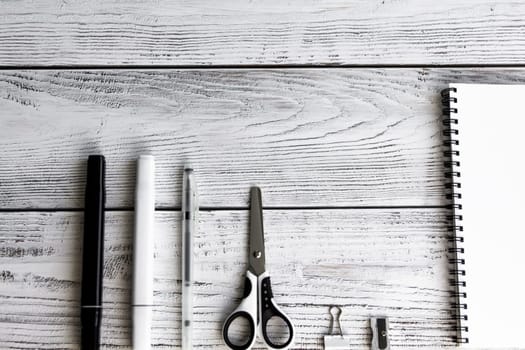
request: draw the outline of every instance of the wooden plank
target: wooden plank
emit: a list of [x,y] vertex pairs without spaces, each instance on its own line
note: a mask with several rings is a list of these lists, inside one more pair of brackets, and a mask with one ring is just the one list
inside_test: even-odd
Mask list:
[[109,1],[97,0],[88,2],[77,0],[16,1],[0,0],[0,66],[42,65],[195,65],[330,64],[523,64],[525,53],[525,3],[513,1],[466,0],[460,2],[452,0],[357,1],[335,0],[320,2],[316,0],[260,1],[227,0],[218,2],[203,0],[174,2],[169,0],[141,1]]
[[250,185],[257,184],[264,189],[264,205],[278,207],[333,206],[414,206],[443,204],[443,174],[441,146],[441,105],[439,91],[452,81],[525,83],[525,70],[409,69],[299,69],[295,70],[71,71],[0,71],[0,109],[2,115],[0,133],[0,208],[83,208],[86,155],[101,152],[108,158],[108,208],[133,206],[134,160],[143,151],[157,155],[157,206],[174,208],[180,205],[181,175],[183,164],[190,161],[197,170],[201,205],[208,207],[246,207]]
[[[359,210],[265,210],[267,267],[272,276],[273,287],[276,300],[295,322],[297,334],[295,349],[322,349],[322,335],[328,333],[329,322],[328,309],[329,305],[341,305],[345,312],[343,324],[354,349],[368,349],[370,333],[368,326],[369,317],[376,315],[389,315],[391,322],[392,347],[423,347],[452,345],[453,321],[449,320],[449,295],[445,212],[441,210],[422,209],[386,210],[373,209]],[[0,347],[15,349],[77,349],[79,340],[79,314],[81,255],[82,212],[41,212],[7,213],[0,213],[0,302],[2,306],[0,333]],[[220,334],[223,321],[242,296],[243,273],[247,265],[248,211],[201,211],[199,222],[199,233],[195,238],[195,342],[201,348],[225,349]],[[129,302],[130,298],[132,218],[132,212],[108,212],[106,222],[103,339],[104,349],[128,349],[130,340]],[[179,212],[157,212],[155,242],[155,301],[153,343],[160,349],[180,346],[180,255]]]

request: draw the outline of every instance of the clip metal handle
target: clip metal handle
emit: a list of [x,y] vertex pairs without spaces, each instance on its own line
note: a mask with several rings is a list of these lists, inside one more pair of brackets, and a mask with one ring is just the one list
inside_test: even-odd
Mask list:
[[[343,331],[341,323],[341,319],[343,311],[342,310],[339,306],[334,306],[334,305],[330,307],[329,311],[331,316],[330,329],[330,334],[328,335],[339,335],[343,336]],[[336,321],[337,321],[339,333],[335,333],[334,328]]]
[[324,350],[345,350],[350,349],[350,345],[348,340],[344,338],[344,334],[341,321],[342,316],[343,312],[341,307],[337,306],[331,306],[329,310],[331,317],[329,332],[329,334],[324,336]]

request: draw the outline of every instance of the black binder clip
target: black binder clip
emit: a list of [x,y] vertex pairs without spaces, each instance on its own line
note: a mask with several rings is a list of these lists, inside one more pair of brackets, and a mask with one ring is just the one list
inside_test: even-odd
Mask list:
[[372,342],[371,346],[372,350],[390,350],[389,331],[389,323],[388,318],[384,317],[379,318],[370,318],[370,324],[372,331]]

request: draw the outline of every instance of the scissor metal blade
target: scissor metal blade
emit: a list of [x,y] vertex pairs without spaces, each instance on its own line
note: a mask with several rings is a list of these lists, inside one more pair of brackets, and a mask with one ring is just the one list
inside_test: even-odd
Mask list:
[[261,275],[265,270],[265,259],[264,236],[262,208],[261,191],[259,187],[252,187],[250,194],[251,197],[250,202],[250,253],[249,260],[250,270],[257,276]]

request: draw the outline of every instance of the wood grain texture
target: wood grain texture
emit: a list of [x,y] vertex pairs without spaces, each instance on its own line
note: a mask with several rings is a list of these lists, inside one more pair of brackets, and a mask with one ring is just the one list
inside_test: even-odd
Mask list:
[[451,0],[357,1],[336,0],[248,1],[239,0],[211,1],[207,0],[187,1],[154,0],[142,1],[90,1],[72,0],[20,1],[0,0],[0,65],[7,66],[42,65],[190,65],[331,64],[523,64],[525,53],[525,3],[513,1],[468,0],[459,2]]
[[247,207],[249,187],[256,183],[264,189],[264,206],[283,207],[327,206],[414,206],[443,204],[443,161],[441,149],[441,105],[439,93],[451,81],[507,83],[525,83],[525,70],[409,69],[299,69],[293,70],[74,71],[0,71],[0,208],[83,208],[86,155],[101,152],[107,157],[108,207],[129,207],[133,205],[134,161],[140,153],[149,152],[157,156],[157,206],[175,208],[179,206],[182,166],[190,161],[197,170],[201,206],[208,207]]
[[[329,322],[328,307],[333,304],[342,306],[345,310],[344,327],[354,349],[369,349],[368,319],[372,316],[386,315],[390,316],[392,348],[453,345],[449,312],[450,308],[444,212],[437,210],[414,209],[396,210],[340,210],[265,210],[267,267],[271,275],[276,300],[295,322],[297,334],[295,349],[322,349],[322,335],[328,333]],[[79,317],[82,212],[26,212],[22,213],[0,213],[0,302],[2,309],[0,320],[0,348],[23,349],[77,349],[79,340]],[[220,334],[223,320],[238,302],[242,294],[243,273],[247,265],[248,211],[201,211],[198,234],[195,240],[195,340],[199,348],[225,349]],[[103,338],[103,349],[128,349],[130,340],[129,303],[130,299],[132,218],[131,212],[108,212],[106,220]],[[154,313],[153,345],[160,349],[180,347],[180,262],[179,213],[164,211],[156,214],[155,254]]]

